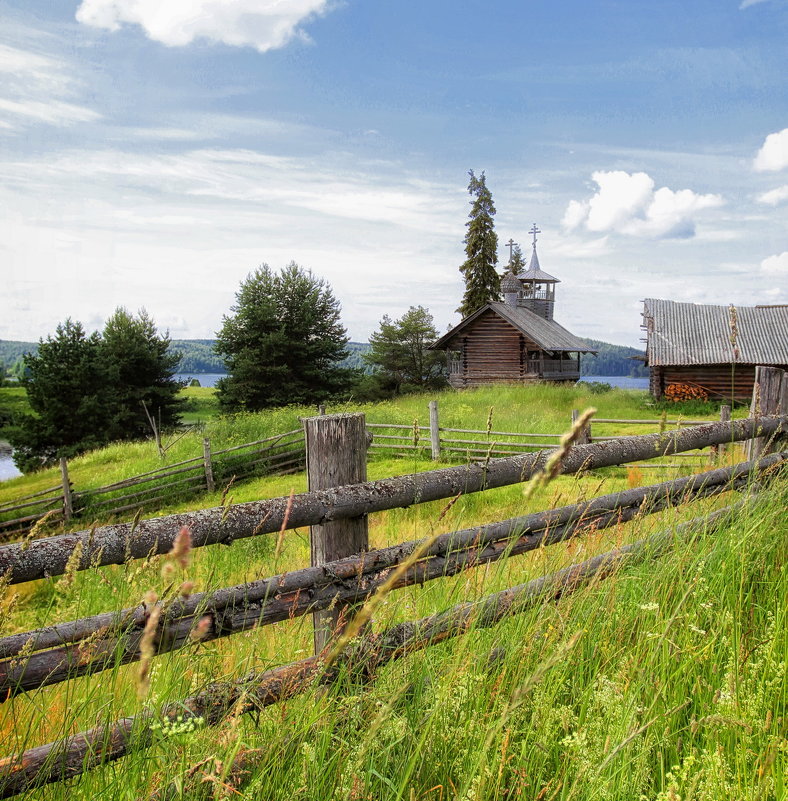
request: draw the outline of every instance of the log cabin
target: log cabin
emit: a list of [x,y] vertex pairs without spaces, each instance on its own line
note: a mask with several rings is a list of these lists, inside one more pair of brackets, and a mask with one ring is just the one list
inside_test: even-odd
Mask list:
[[730,306],[705,305],[649,298],[644,301],[642,328],[646,331],[646,363],[649,368],[651,394],[658,399],[664,396],[671,386],[686,385],[699,388],[709,399],[748,402],[752,395],[756,365],[764,365],[788,369],[788,305]]
[[452,387],[461,388],[494,383],[518,383],[538,381],[577,382],[580,377],[580,353],[597,353],[586,342],[570,333],[553,319],[555,300],[555,286],[560,280],[540,270],[535,239],[528,269],[516,275],[508,270],[500,282],[504,301],[491,302],[464,319],[434,344],[431,348],[447,350],[449,367],[448,381]]

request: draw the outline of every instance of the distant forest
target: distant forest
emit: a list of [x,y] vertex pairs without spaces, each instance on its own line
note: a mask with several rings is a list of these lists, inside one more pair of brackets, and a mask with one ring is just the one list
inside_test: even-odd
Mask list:
[[[585,339],[589,345],[599,351],[596,356],[588,354],[581,357],[581,375],[646,377],[649,372],[642,362],[631,357],[643,356],[643,352],[631,347],[620,346],[596,340]],[[190,374],[225,373],[224,361],[213,351],[214,340],[207,339],[172,340],[170,348],[181,356],[178,372]],[[0,340],[0,366],[7,374],[18,375],[22,367],[22,357],[26,352],[37,352],[37,343]],[[349,355],[343,364],[371,372],[361,356],[370,349],[369,343],[349,342],[348,347]]]

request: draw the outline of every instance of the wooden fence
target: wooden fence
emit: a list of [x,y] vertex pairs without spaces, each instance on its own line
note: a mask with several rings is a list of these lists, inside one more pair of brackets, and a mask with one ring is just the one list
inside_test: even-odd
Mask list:
[[[62,558],[79,550],[77,568],[114,563],[120,550],[123,559],[169,550],[180,527],[191,522],[194,547],[312,524],[313,567],[160,605],[154,616],[152,607],[116,611],[0,639],[0,698],[140,659],[143,635],[154,626],[153,648],[160,653],[189,645],[198,626],[203,640],[213,639],[304,614],[340,609],[363,601],[385,584],[388,590],[440,578],[610,526],[696,498],[713,496],[744,486],[756,476],[766,480],[788,462],[788,453],[765,455],[760,460],[480,527],[368,552],[366,542],[358,540],[358,519],[370,511],[395,508],[527,480],[544,469],[548,454],[506,457],[488,463],[330,488],[331,465],[345,465],[367,444],[363,415],[344,415],[308,420],[309,449],[322,448],[321,489],[297,496],[221,509],[221,518],[212,519],[212,510],[142,522],[130,529],[116,526],[17,545],[0,546],[0,570],[10,583],[62,572]],[[626,557],[664,551],[675,538],[672,530],[651,540],[625,547],[532,582],[384,632],[341,655],[327,649],[314,657],[252,676],[216,692],[209,690],[168,706],[158,717],[203,718],[207,725],[217,724],[230,712],[250,711],[302,691],[319,675],[330,680],[331,666],[343,662],[363,671],[468,630],[469,624],[489,625],[534,603],[561,597],[592,577],[604,578]],[[147,712],[138,721],[128,718],[0,760],[0,797],[9,797],[37,785],[65,779],[151,743],[146,733],[155,718]],[[639,460],[646,453],[678,453],[698,447],[750,439],[757,433],[765,438],[764,452],[788,431],[788,416],[775,416],[575,446],[563,456],[561,471],[565,473]],[[331,548],[342,547],[342,529],[353,529],[355,555],[337,559]],[[315,559],[315,538],[323,538]]]
[[[209,440],[204,440],[202,455],[97,488],[78,490],[70,483],[66,460],[61,460],[61,482],[58,486],[0,505],[0,542],[9,542],[25,535],[44,517],[51,523],[68,523],[73,517],[110,516],[157,506],[225,486],[231,481],[270,474],[286,474],[304,469],[306,454],[303,428],[229,448],[211,451]],[[426,458],[448,462],[483,462],[490,459],[558,448],[562,434],[502,431],[494,427],[492,409],[485,429],[444,427],[440,425],[438,401],[429,402],[429,425],[393,423],[366,423],[373,440],[370,447],[380,454]],[[707,421],[668,418],[664,415],[656,420],[596,418],[587,427],[580,441],[584,443],[614,441],[621,438],[621,426],[647,426],[658,432],[704,425]],[[788,403],[788,380],[780,369],[757,367],[752,415],[785,413]],[[640,469],[694,469],[708,465],[726,445],[722,443],[690,454],[674,454],[680,462],[667,462],[651,455],[630,466]],[[731,420],[730,406],[720,407],[720,422]],[[568,426],[575,421],[578,412],[572,411]]]
[[25,535],[44,517],[48,523],[67,523],[74,518],[106,517],[158,506],[226,486],[229,482],[263,475],[292,473],[303,469],[305,457],[303,430],[298,429],[229,448],[212,451],[209,439],[203,439],[202,455],[174,463],[103,486],[82,490],[76,489],[70,480],[67,461],[60,459],[61,482],[58,486],[0,505],[0,541],[10,541]]

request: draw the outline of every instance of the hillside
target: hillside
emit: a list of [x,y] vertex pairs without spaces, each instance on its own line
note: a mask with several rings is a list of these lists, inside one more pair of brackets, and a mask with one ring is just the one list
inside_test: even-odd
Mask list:
[[[586,339],[590,346],[600,351],[596,356],[590,354],[581,356],[581,375],[646,377],[648,373],[642,362],[633,360],[632,356],[642,356],[643,352],[631,347],[616,345],[598,340]],[[223,361],[213,350],[215,339],[178,339],[171,342],[171,350],[181,355],[181,362],[177,372],[197,374],[208,373],[222,373],[226,370]],[[0,340],[0,364],[10,369],[25,352],[37,351],[37,343]],[[371,372],[361,356],[370,349],[369,343],[351,342],[348,345],[349,356],[343,363],[347,366]]]

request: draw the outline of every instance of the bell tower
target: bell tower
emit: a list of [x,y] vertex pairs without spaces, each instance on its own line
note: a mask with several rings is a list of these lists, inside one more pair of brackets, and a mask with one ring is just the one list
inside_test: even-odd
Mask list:
[[535,223],[529,233],[533,235],[532,252],[528,269],[520,273],[516,277],[521,286],[516,304],[548,320],[553,320],[555,297],[555,285],[561,281],[541,270],[537,253],[537,234],[541,232]]

